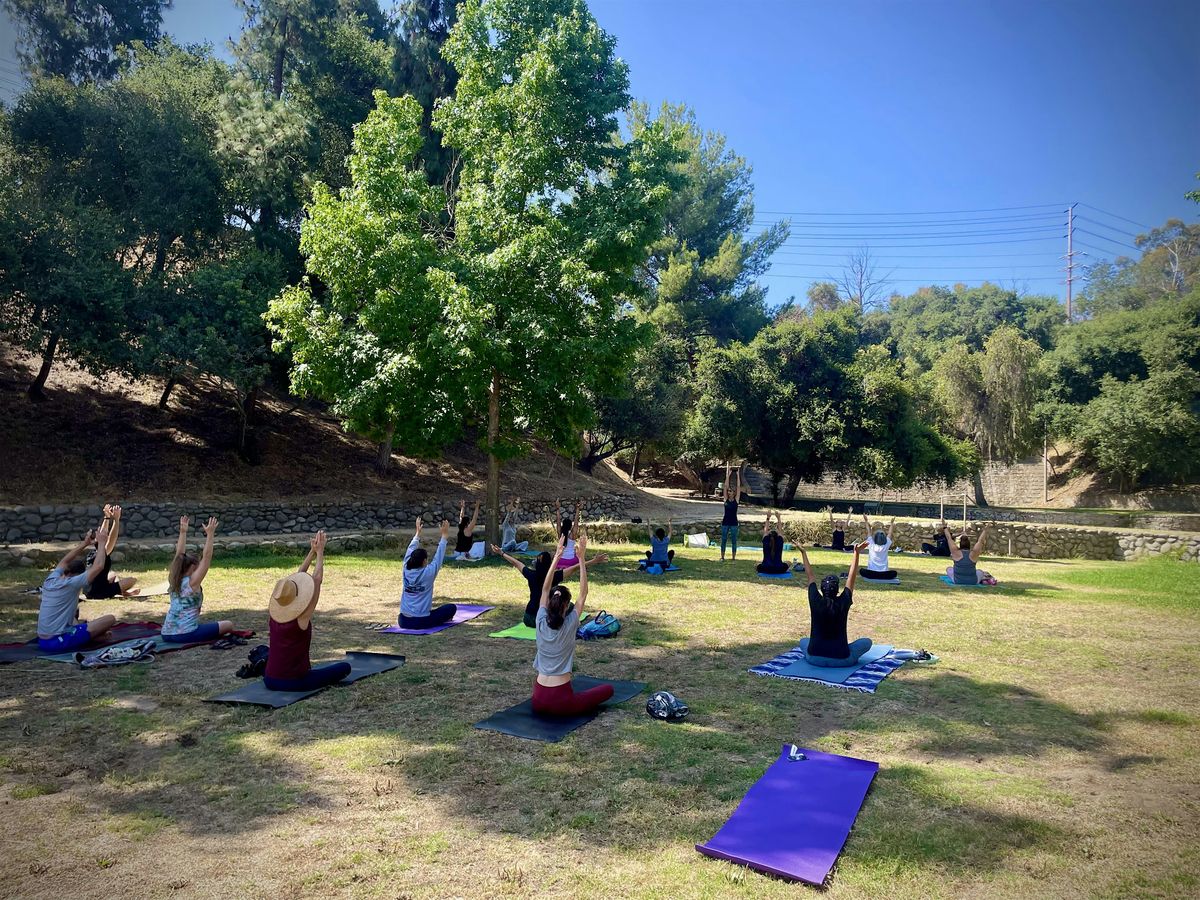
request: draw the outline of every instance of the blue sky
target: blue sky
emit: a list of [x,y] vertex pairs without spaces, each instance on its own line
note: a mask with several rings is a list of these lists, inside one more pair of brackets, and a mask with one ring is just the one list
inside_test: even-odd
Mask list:
[[[848,251],[868,246],[896,290],[907,292],[921,284],[992,281],[1061,296],[1066,204],[1078,201],[1077,243],[1082,263],[1127,251],[1131,234],[1172,217],[1200,219],[1200,207],[1183,199],[1200,165],[1200,3],[1183,0],[836,0],[722,0],[591,0],[593,14],[618,40],[618,52],[630,65],[634,97],[655,105],[664,100],[691,104],[702,126],[726,133],[730,146],[753,164],[757,206],[762,223],[791,213],[794,234],[766,278],[774,302],[803,293],[811,281],[837,275]],[[185,41],[210,41],[220,46],[241,27],[231,0],[176,0],[165,29]],[[12,25],[0,22],[0,96],[12,96]]]

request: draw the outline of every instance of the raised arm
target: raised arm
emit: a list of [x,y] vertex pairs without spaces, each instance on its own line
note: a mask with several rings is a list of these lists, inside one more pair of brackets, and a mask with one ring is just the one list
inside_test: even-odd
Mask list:
[[551,565],[546,574],[543,584],[539,607],[544,608],[548,607],[549,595],[554,583],[554,577],[558,562],[561,560],[565,547],[565,535],[559,534],[555,552]]
[[963,555],[952,535],[948,526],[943,527],[943,533],[946,539],[952,559],[957,561],[962,559]]
[[575,504],[572,525],[571,537],[576,540],[581,532],[582,509],[582,499],[577,499]]
[[96,531],[90,528],[84,535],[79,543],[65,554],[55,568],[65,571],[66,567],[78,556],[86,551],[96,540]]
[[431,578],[435,577],[444,563],[450,526],[449,520],[443,520],[440,527],[440,537],[439,542],[432,559],[428,565],[428,569]]
[[727,502],[730,498],[730,487],[731,469],[730,465],[726,462],[725,471],[725,477],[723,483],[723,491],[722,498],[723,502]]
[[467,530],[468,534],[473,533],[477,523],[479,513],[480,505],[479,501],[475,501],[472,516]]
[[422,527],[422,517],[418,516],[415,522],[415,532],[407,548],[403,558],[403,563],[407,563],[410,557],[420,544]]
[[92,564],[86,572],[88,582],[94,581],[103,571],[107,554],[108,531],[110,526],[106,520],[97,532],[95,536],[96,553]]
[[861,552],[867,548],[867,543],[864,541],[855,545],[854,550],[854,557],[849,572],[846,585],[847,589],[853,591],[856,581],[860,565]]
[[580,561],[579,566],[579,582],[578,597],[576,605],[576,611],[580,619],[583,619],[588,590],[587,567],[586,559],[587,539],[586,532],[581,532],[577,542],[577,554]]
[[[609,558],[606,553],[598,553],[590,559],[586,560],[586,564],[590,567],[608,562]],[[561,570],[564,578],[571,577],[580,567],[580,563],[577,563]]]
[[117,504],[110,507],[106,507],[106,514],[110,519],[110,533],[106,548],[106,554],[111,555],[117,543],[122,510]]
[[851,521],[853,514],[853,506],[849,505],[846,517],[843,528],[843,531],[848,531],[849,525]]
[[979,557],[982,553],[986,544],[986,539],[988,535],[991,525],[989,524],[984,526],[979,537],[970,552],[970,557],[973,561],[977,561]]
[[490,548],[492,553],[500,556],[508,563],[520,571],[525,568],[525,564],[521,561],[507,554],[497,545],[491,543]]
[[667,537],[669,541],[673,536],[673,528],[672,517],[668,516],[667,523]]
[[763,537],[766,537],[770,530],[771,520],[771,511],[768,510],[764,523],[762,533]]
[[190,577],[190,583],[193,589],[199,588],[210,567],[213,553],[213,545],[215,533],[218,526],[218,520],[214,517],[210,517],[203,528],[205,535],[205,542],[201,558],[194,572]]
[[809,584],[812,584],[816,582],[815,574],[804,547],[800,547],[800,552],[804,568]]
[[744,462],[739,465],[737,472],[737,475],[735,500],[740,503],[741,503],[744,498],[744,487],[742,475],[745,463]]
[[306,572],[310,566],[316,554],[315,541],[315,535],[314,538],[310,539],[310,548],[300,566],[298,567],[297,572]]
[[184,515],[179,518],[179,531],[175,551],[176,558],[183,556],[186,552],[186,542],[190,521],[188,516]]
[[[320,597],[323,581],[323,570],[326,535],[324,530],[319,530],[310,541],[310,550],[306,557],[305,569],[309,559],[315,559],[315,567],[312,575],[314,583],[314,594],[308,605],[298,620],[301,628],[308,629]],[[304,571],[303,567],[300,571]]]
[[895,518],[894,515],[890,522],[886,533],[886,537],[889,542],[893,541],[892,540]]
[[864,523],[865,531],[866,536],[870,537],[872,529],[870,522],[864,508],[862,514],[862,518]]

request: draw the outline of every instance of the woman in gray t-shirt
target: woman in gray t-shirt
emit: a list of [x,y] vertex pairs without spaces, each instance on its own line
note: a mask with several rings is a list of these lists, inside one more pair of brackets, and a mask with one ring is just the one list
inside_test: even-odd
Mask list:
[[536,673],[531,706],[536,714],[555,716],[570,716],[588,713],[612,697],[612,685],[604,684],[579,693],[574,692],[572,684],[576,630],[585,605],[588,589],[586,553],[587,545],[586,535],[580,527],[576,547],[580,578],[578,604],[572,608],[571,593],[565,584],[554,584],[554,574],[565,550],[566,535],[560,535],[553,562],[544,581],[535,625],[537,650],[534,663]]
[[944,530],[953,562],[946,570],[946,574],[954,584],[972,584],[992,583],[992,575],[977,568],[977,562],[983,551],[990,526],[984,527],[973,547],[968,536],[964,534],[960,537],[956,545],[947,526]]

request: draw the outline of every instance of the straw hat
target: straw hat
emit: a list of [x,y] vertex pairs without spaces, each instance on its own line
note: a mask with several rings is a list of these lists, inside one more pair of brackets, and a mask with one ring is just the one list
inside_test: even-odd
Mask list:
[[274,587],[269,605],[269,615],[273,620],[282,624],[295,620],[306,610],[315,593],[315,581],[308,572],[296,572],[278,581]]

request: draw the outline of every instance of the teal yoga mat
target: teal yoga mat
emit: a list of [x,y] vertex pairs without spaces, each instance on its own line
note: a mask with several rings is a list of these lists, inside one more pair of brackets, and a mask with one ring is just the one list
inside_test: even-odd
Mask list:
[[946,575],[942,575],[938,577],[942,582],[953,587],[969,589],[974,588],[984,588],[995,587],[995,585],[975,584],[960,584],[953,581]]
[[783,676],[813,678],[835,684],[843,683],[863,667],[888,655],[893,649],[892,645],[873,645],[859,660],[857,664],[853,666],[831,668],[813,665],[802,659],[793,663],[782,669],[778,670],[776,674]]

